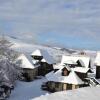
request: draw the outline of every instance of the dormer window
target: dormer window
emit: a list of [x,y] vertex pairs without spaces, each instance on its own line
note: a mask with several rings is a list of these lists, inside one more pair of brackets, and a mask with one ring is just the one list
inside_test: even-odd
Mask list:
[[62,70],[62,76],[68,76],[70,72],[69,70],[68,72],[68,70],[65,66]]

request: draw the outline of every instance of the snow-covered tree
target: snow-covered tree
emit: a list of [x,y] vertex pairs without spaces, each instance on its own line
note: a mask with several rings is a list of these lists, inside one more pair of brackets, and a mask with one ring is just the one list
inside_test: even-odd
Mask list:
[[8,58],[6,59],[10,59],[8,60],[13,62],[17,57],[18,55],[18,52],[16,52],[10,48],[13,44],[10,42],[4,37],[0,37],[0,55],[2,59],[2,56]]
[[19,68],[20,64],[16,64],[16,59],[18,56],[18,52],[16,52],[10,48],[12,45],[13,44],[6,39],[7,38],[1,37],[0,40],[0,83],[12,85],[11,84],[13,85],[15,81],[19,78],[20,78],[21,75],[20,70],[20,66]]

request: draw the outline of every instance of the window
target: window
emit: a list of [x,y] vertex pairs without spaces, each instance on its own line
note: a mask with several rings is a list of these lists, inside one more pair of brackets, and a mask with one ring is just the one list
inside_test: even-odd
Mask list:
[[62,76],[68,76],[69,74],[69,70],[68,72],[67,68],[63,68],[62,71]]
[[55,84],[56,89],[57,88],[59,88],[59,84],[60,85],[57,81]]
[[72,89],[72,84],[67,84],[67,89],[70,90]]

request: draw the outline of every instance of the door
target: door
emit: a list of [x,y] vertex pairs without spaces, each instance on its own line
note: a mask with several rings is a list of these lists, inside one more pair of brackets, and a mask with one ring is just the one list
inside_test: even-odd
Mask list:
[[64,83],[63,86],[63,90],[67,90],[67,84]]

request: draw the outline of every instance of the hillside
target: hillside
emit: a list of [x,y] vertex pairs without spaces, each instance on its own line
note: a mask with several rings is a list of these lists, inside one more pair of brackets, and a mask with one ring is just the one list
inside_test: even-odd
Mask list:
[[96,56],[96,51],[86,50],[79,50],[75,49],[65,48],[55,47],[47,45],[34,44],[26,43],[21,40],[17,39],[19,38],[13,37],[7,37],[14,45],[13,44],[12,49],[16,50],[23,53],[23,52],[26,53],[30,54],[32,52],[37,49],[42,49],[48,51],[50,55],[54,57],[54,58],[58,63],[61,59],[61,56],[64,55],[73,54],[77,54],[81,52],[82,51],[87,52],[85,53],[93,58]]
[[42,49],[48,51],[50,55],[54,57],[54,58],[57,62],[60,61],[62,55],[70,54],[71,53],[75,53],[76,51],[71,49],[67,49],[63,48],[62,50],[62,48],[47,46],[49,45],[32,44],[26,43],[21,40],[17,39],[18,38],[7,37],[14,45],[13,44],[12,49],[19,51],[19,52],[31,54],[34,50],[38,49]]

